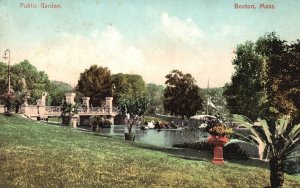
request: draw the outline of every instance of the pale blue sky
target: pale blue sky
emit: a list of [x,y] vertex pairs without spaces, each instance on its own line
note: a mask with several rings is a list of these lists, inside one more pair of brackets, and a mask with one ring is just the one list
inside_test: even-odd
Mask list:
[[[251,0],[156,0],[127,0],[71,0],[57,1],[45,0],[41,1],[33,0],[0,0],[0,53],[8,47],[12,52],[12,62],[15,63],[27,59],[41,70],[45,70],[52,79],[64,80],[74,85],[79,77],[79,73],[92,64],[97,64],[109,67],[113,73],[122,72],[141,74],[147,82],[163,84],[165,80],[164,76],[174,68],[178,68],[184,72],[190,72],[196,79],[200,87],[205,87],[208,78],[212,86],[223,86],[226,82],[230,81],[230,77],[234,70],[231,65],[231,61],[234,56],[232,52],[236,45],[247,40],[254,40],[268,32],[275,31],[283,39],[290,41],[300,39],[300,1],[294,0],[268,0],[255,1]],[[257,10],[238,10],[234,8],[234,3],[243,4],[253,4],[257,5]],[[56,3],[61,5],[62,9],[40,9],[40,2],[49,3]],[[259,3],[275,4],[275,10],[265,10],[259,9]],[[21,8],[19,3],[36,3],[39,8]],[[67,78],[62,70],[57,70],[60,65],[68,69],[69,75]]]

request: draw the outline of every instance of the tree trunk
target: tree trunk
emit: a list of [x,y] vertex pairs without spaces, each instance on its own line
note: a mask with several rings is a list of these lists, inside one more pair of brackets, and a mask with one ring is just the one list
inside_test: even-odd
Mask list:
[[284,179],[284,165],[283,161],[279,158],[275,157],[272,157],[269,162],[270,170],[270,178],[271,188],[281,188],[283,187]]

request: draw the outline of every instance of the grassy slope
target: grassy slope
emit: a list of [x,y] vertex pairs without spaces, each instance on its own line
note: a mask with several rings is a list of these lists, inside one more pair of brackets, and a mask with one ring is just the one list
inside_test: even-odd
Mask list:
[[[10,118],[0,115],[0,187],[7,186],[30,187],[52,187],[54,186],[79,187],[155,187],[262,187],[268,185],[268,181],[269,171],[263,168],[247,166],[229,163],[223,166],[216,166],[208,162],[182,159],[157,151],[142,149],[137,144],[114,138],[95,136],[93,134],[80,132],[74,129],[36,123],[32,121],[23,119],[16,117]],[[299,182],[293,176],[286,176],[286,187],[295,187],[299,186]]]

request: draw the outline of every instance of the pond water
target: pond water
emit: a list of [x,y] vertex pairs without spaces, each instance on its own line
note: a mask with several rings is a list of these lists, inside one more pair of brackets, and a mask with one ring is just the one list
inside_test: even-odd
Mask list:
[[[140,141],[144,143],[155,145],[157,146],[170,147],[175,144],[180,143],[186,142],[193,143],[205,140],[207,139],[207,134],[202,131],[203,130],[195,129],[185,129],[181,130],[177,129],[159,129],[161,130],[156,129],[142,130],[138,127],[134,127],[133,126],[132,131],[135,135],[135,139],[136,141]],[[98,131],[102,134],[120,137],[124,138],[124,133],[127,132],[127,128],[123,125],[114,125],[110,128],[102,128]]]

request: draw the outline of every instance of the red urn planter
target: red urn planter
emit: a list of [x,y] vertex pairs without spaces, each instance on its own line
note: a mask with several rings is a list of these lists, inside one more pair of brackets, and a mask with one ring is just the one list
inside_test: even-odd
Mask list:
[[208,137],[208,143],[214,145],[214,156],[212,162],[213,163],[219,165],[224,164],[223,153],[223,146],[228,142],[228,138],[220,136],[212,136]]

